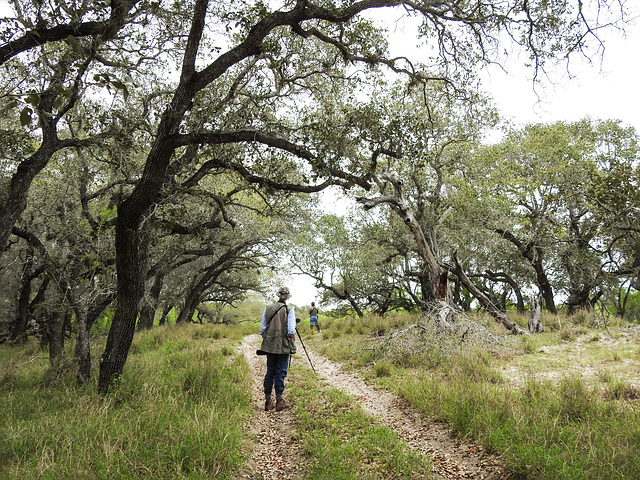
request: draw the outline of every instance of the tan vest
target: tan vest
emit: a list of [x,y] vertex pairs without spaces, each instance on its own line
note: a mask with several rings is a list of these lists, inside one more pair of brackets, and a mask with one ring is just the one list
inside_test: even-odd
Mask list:
[[267,306],[265,315],[268,323],[263,335],[263,341],[260,350],[267,353],[280,354],[292,354],[296,352],[295,339],[288,337],[288,328],[287,324],[288,308],[283,302],[277,302]]

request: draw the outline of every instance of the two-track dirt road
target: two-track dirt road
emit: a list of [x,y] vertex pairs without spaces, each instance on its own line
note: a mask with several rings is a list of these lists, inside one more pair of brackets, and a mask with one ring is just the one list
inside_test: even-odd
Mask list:
[[[433,478],[450,479],[478,479],[495,480],[508,478],[498,458],[485,453],[480,447],[453,438],[443,425],[427,421],[388,392],[375,389],[356,376],[343,371],[338,364],[307,349],[320,380],[353,396],[363,410],[371,415],[378,422],[392,429],[405,440],[408,446],[420,452],[433,461]],[[258,334],[246,336],[240,348],[251,368],[254,379],[253,391],[256,412],[247,426],[256,437],[253,453],[242,478],[251,480],[300,479],[305,478],[298,461],[300,457],[300,446],[296,444],[293,433],[295,420],[292,410],[288,409],[280,412],[264,412],[262,382],[266,368],[265,357],[260,357],[255,354],[260,338]]]

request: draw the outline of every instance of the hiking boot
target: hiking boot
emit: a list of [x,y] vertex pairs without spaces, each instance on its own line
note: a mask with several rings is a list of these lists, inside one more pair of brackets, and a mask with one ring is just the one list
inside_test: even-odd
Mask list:
[[270,411],[276,408],[276,405],[273,400],[269,401],[266,401],[265,404],[265,411]]
[[284,399],[282,399],[277,403],[275,407],[276,411],[280,411],[286,408],[287,408],[287,404]]

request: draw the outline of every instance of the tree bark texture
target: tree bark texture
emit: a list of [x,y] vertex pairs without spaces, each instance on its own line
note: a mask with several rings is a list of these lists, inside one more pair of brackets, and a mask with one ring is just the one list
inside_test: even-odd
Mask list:
[[64,345],[64,334],[66,322],[60,312],[54,310],[47,315],[46,322],[46,326],[45,335],[47,338],[49,353],[49,361],[51,370],[52,370],[56,376],[60,371],[63,359]]
[[17,316],[12,326],[10,337],[13,342],[26,340],[26,335],[29,313],[31,290],[31,284],[33,279],[34,253],[34,248],[28,245],[26,252],[27,257],[23,266],[21,282],[19,289]]
[[148,293],[143,301],[143,305],[140,312],[140,317],[138,323],[138,330],[142,330],[151,329],[153,326],[156,310],[157,312],[160,294],[163,286],[165,273],[163,270],[159,270],[154,277],[151,287]]
[[185,299],[184,306],[177,319],[177,323],[184,323],[192,321],[194,315],[204,293],[211,283],[216,280],[221,273],[228,268],[233,259],[245,249],[248,244],[242,243],[231,248],[217,259],[214,263],[207,268],[201,278],[194,283],[190,289]]
[[76,378],[81,385],[90,379],[91,371],[91,357],[89,333],[86,309],[84,305],[80,305],[75,310],[78,329],[74,356],[77,364],[77,369]]
[[169,323],[168,319],[168,315],[170,312],[174,307],[173,305],[165,305],[163,308],[161,316],[159,320],[159,325],[164,325]]
[[524,258],[528,260],[530,264],[533,268],[536,276],[536,281],[548,311],[555,314],[557,311],[554,300],[553,289],[547,277],[543,262],[543,251],[542,247],[532,240],[526,244],[522,242],[510,232],[500,229],[494,231],[516,246]]
[[135,220],[131,222],[131,217],[126,208],[121,208],[118,213],[116,232],[116,263],[118,268],[117,287],[117,299],[118,305],[109,332],[104,352],[100,360],[100,368],[98,390],[103,394],[107,394],[111,386],[116,383],[121,375],[128,356],[129,349],[133,338],[138,311],[138,306],[142,296],[141,277],[139,270],[138,253],[139,240],[137,226]]
[[531,333],[539,333],[544,331],[544,327],[542,326],[541,315],[541,306],[538,296],[531,298],[531,303],[529,315],[528,328]]
[[439,291],[441,287],[441,276],[444,270],[440,265],[429,241],[405,197],[402,186],[402,182],[397,176],[387,173],[380,177],[392,184],[394,191],[394,195],[385,195],[371,199],[360,197],[356,198],[357,202],[363,205],[364,210],[369,210],[380,204],[388,204],[393,211],[401,217],[412,233],[415,241],[418,254],[422,261],[421,284],[423,299],[423,307],[437,301],[441,293],[446,299],[446,293]]

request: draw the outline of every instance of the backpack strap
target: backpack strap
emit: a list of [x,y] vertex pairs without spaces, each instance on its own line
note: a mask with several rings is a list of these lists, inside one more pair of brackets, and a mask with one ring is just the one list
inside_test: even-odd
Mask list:
[[288,309],[286,304],[283,304],[282,306],[277,309],[268,321],[266,325],[266,328],[268,328],[270,323],[277,313],[284,307],[287,313],[287,317],[288,315]]

